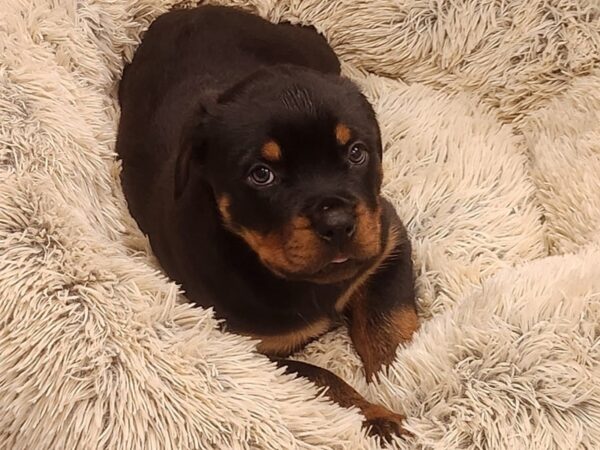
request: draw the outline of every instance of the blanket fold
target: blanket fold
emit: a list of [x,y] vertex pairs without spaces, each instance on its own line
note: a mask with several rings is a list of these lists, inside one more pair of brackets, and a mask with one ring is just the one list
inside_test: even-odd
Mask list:
[[[478,2],[411,0],[221,0],[216,3],[246,8],[269,19],[313,25],[326,36],[343,61],[343,72],[359,84],[379,115],[384,143],[385,192],[406,224],[413,243],[422,329],[375,384],[366,384],[359,361],[344,330],[331,331],[295,357],[332,369],[369,398],[404,413],[413,436],[392,442],[392,448],[510,449],[514,448],[567,449],[600,447],[600,7],[596,0],[522,0]],[[255,351],[255,341],[219,331],[211,311],[188,306],[177,285],[162,275],[146,240],[129,215],[120,187],[114,144],[118,115],[116,91],[120,74],[152,20],[173,7],[190,7],[198,3],[163,0],[4,0],[0,14],[0,449],[377,449],[383,445],[363,432],[359,412],[333,405],[308,382],[288,376]]]

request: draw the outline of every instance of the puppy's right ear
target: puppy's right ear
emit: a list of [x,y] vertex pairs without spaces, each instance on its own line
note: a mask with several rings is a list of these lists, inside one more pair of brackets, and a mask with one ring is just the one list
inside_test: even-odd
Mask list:
[[206,143],[206,133],[207,111],[203,106],[200,106],[190,119],[182,131],[179,152],[176,159],[175,166],[174,180],[175,184],[174,189],[174,195],[176,199],[179,199],[185,190],[191,178],[195,176],[200,176],[202,167],[205,161],[207,144]]

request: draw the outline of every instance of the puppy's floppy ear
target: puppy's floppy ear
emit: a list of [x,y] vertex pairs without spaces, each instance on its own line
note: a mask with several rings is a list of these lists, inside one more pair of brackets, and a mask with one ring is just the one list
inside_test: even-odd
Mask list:
[[200,174],[202,166],[205,160],[207,148],[206,139],[206,134],[207,110],[203,105],[199,105],[182,130],[178,155],[176,156],[174,179],[174,194],[176,199],[180,198],[194,174]]

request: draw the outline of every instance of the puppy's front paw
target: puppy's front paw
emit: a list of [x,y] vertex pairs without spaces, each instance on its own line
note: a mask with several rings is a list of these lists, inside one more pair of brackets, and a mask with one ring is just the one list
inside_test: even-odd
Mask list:
[[405,418],[401,415],[394,412],[380,405],[373,405],[362,412],[364,413],[366,419],[363,423],[363,426],[368,429],[368,433],[373,436],[380,436],[385,442],[390,442],[393,436],[409,435],[410,433],[403,428],[402,424]]

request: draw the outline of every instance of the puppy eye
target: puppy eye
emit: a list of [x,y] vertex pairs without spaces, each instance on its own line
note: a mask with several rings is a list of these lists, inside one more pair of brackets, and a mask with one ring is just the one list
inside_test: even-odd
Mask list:
[[356,165],[360,165],[364,164],[367,160],[368,156],[366,145],[361,141],[357,141],[350,146],[348,152],[348,159],[352,164]]
[[249,174],[248,179],[252,184],[257,186],[264,187],[272,184],[275,180],[275,176],[273,172],[267,167],[263,165],[253,167]]

